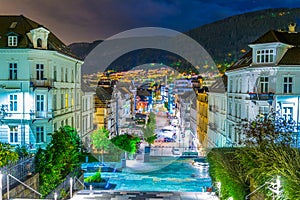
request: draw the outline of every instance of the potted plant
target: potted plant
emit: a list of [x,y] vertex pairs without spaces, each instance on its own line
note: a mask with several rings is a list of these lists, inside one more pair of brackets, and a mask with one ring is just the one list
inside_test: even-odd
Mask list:
[[86,187],[90,188],[88,187],[92,186],[92,188],[98,188],[105,189],[109,187],[108,178],[102,178],[101,175],[101,168],[99,168],[99,171],[94,174],[93,175],[88,177],[84,179],[84,183],[85,187]]

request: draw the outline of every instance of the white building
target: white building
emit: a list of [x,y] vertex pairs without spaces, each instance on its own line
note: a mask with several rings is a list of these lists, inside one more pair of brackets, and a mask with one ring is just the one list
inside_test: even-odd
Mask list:
[[51,137],[50,133],[67,124],[76,128],[80,133],[81,109],[81,66],[83,62],[72,55],[68,48],[51,32],[37,23],[21,15],[22,16],[0,16],[0,66],[2,66],[2,73],[0,73],[0,106],[1,110],[0,117],[0,141],[16,145],[21,145],[30,144],[34,147],[40,146],[43,147],[50,141]]
[[81,99],[81,128],[81,139],[84,146],[87,150],[90,150],[91,140],[91,135],[96,128],[96,124],[94,124],[95,102],[94,104],[94,95],[96,95],[96,91],[88,85],[85,81],[86,80],[82,80],[81,83],[81,92],[82,90]]
[[208,96],[208,103],[209,107],[208,114],[208,118],[209,122],[208,127],[208,144],[210,148],[217,147],[222,147],[226,146],[226,112],[227,104],[226,91],[225,86],[227,85],[226,80],[227,80],[225,75],[224,77],[220,77],[215,80],[215,84],[214,82],[209,89]]
[[300,115],[299,110],[300,87],[296,87],[300,84],[300,33],[295,32],[295,24],[291,24],[288,31],[276,31],[272,30],[268,32],[249,45],[253,49],[227,70],[226,74],[228,77],[228,91],[227,96],[228,100],[227,115],[227,137],[233,145],[239,145],[242,136],[239,132],[235,130],[235,125],[242,119],[253,119],[259,114],[266,114],[272,110],[277,111],[277,115],[284,118],[287,121],[291,119],[299,124]]

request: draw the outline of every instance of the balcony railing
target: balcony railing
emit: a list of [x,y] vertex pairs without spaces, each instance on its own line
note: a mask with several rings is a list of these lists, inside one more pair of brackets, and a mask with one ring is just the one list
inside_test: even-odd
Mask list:
[[275,93],[249,93],[250,100],[273,100],[274,94]]
[[49,88],[53,87],[53,79],[50,79],[44,78],[41,80],[36,79],[32,78],[30,80],[30,86],[33,87],[49,87],[47,88],[51,87]]

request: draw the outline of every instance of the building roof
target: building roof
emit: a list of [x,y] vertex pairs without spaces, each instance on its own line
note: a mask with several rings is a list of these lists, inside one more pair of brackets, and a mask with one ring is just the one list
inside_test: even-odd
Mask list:
[[257,44],[268,43],[279,42],[291,45],[299,46],[300,44],[300,33],[296,32],[292,32],[280,31],[271,30],[267,32],[259,38],[250,44]]
[[105,102],[111,100],[113,91],[113,88],[111,87],[102,87],[98,86],[96,89],[96,96],[103,102]]
[[[265,44],[277,42],[283,43],[289,45],[293,46],[292,47],[287,49],[282,58],[275,64],[274,65],[281,67],[283,67],[287,65],[291,66],[295,65],[299,66],[300,64],[300,33],[296,32],[286,32],[271,30],[266,33],[250,44]],[[226,70],[228,71],[249,67],[253,68],[256,67],[260,67],[265,65],[270,67],[270,63],[262,64],[256,64],[251,65],[252,63],[252,50],[248,52],[236,62]]]
[[217,77],[215,82],[209,87],[209,92],[222,93],[224,93],[226,90],[227,81],[227,77],[228,76],[224,75],[221,77]]
[[295,65],[299,66],[300,64],[300,48],[298,47],[294,47],[290,49],[288,49],[288,50],[281,59],[278,64],[281,65]]
[[89,86],[85,80],[81,80],[81,90],[84,92],[95,92],[95,89]]
[[[45,27],[44,27],[40,24],[29,19],[22,15],[18,15],[20,16],[0,16],[0,48],[33,48],[33,45],[31,41],[27,35],[31,30],[42,27],[46,29],[49,30]],[[47,50],[53,50],[63,54],[74,58],[79,59],[79,58],[75,56],[67,46],[51,32],[50,32],[48,36],[48,45]],[[19,36],[18,37],[18,46],[16,47],[8,47],[7,44],[8,35],[12,33]]]

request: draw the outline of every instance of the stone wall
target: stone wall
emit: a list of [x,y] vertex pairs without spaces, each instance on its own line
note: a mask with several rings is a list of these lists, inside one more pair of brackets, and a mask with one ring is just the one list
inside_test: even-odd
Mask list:
[[[34,192],[23,185],[21,184],[16,185],[18,186],[10,186],[9,196],[10,200],[12,198],[20,198],[37,199],[41,198],[39,195]],[[36,174],[32,176],[25,181],[23,182],[27,185],[37,191],[39,190],[39,174]],[[7,199],[7,191],[4,191],[3,194],[3,199]],[[10,179],[12,179],[11,177]]]

